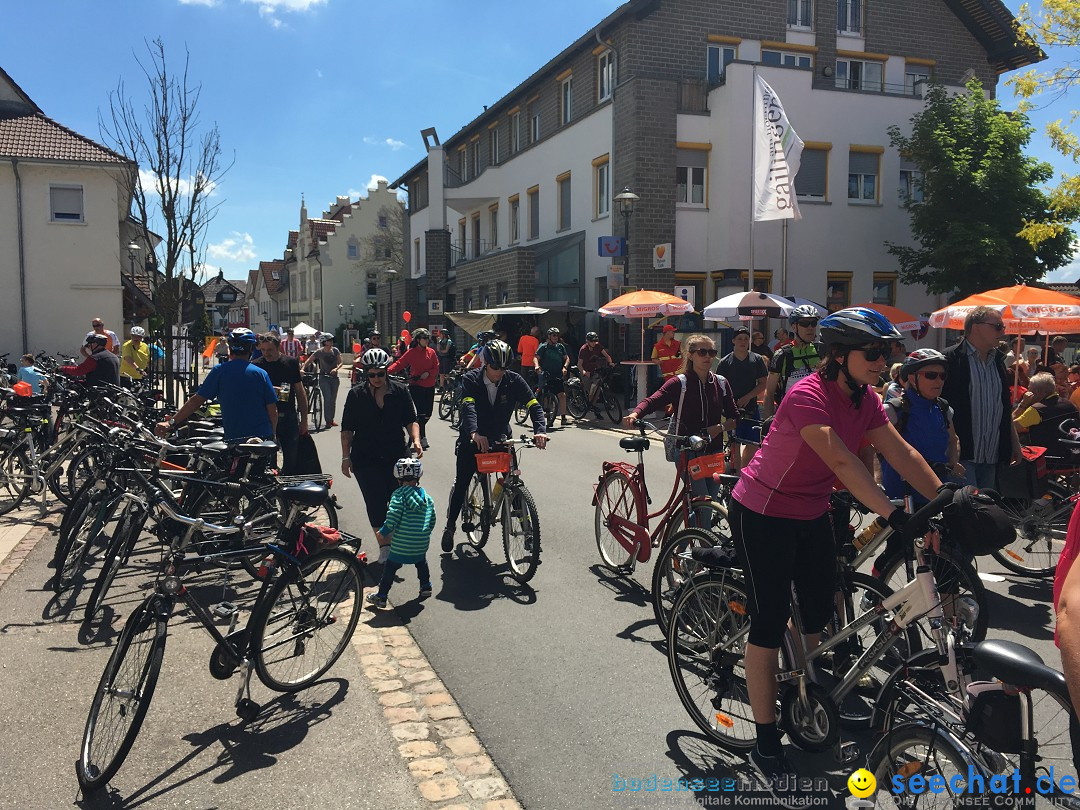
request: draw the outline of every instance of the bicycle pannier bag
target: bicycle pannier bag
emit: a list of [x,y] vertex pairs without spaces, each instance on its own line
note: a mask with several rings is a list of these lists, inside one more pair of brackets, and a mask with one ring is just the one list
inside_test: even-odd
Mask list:
[[1016,539],[1016,529],[1000,505],[1000,497],[994,490],[979,490],[971,486],[964,486],[955,492],[953,500],[943,510],[948,537],[958,544],[972,556],[988,555],[1004,547]]
[[1023,499],[1037,499],[1046,494],[1048,486],[1046,463],[1045,458],[1046,448],[1031,446],[1022,448],[1024,460],[1016,465],[1003,465],[998,469],[997,489],[1001,497]]
[[967,716],[967,731],[975,736],[979,742],[1000,753],[1021,753],[1021,707],[1018,695],[1006,692],[1002,683],[977,681],[968,685],[967,690],[971,703]]

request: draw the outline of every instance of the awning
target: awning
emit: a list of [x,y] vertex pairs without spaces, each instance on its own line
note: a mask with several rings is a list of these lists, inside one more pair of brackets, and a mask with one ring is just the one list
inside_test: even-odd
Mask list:
[[493,327],[495,320],[494,315],[477,314],[465,312],[451,313],[443,313],[448,318],[456,325],[470,335],[474,337],[481,331],[489,330]]
[[497,317],[501,315],[534,315],[548,313],[549,309],[528,305],[514,305],[502,307],[476,310],[471,310],[468,314],[477,315],[489,315]]

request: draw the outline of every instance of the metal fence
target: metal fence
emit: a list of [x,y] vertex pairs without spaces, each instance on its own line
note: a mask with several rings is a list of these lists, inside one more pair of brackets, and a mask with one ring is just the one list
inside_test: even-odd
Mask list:
[[203,346],[190,334],[187,326],[173,327],[160,331],[149,334],[150,343],[161,350],[151,349],[151,362],[148,377],[148,382],[152,388],[161,388],[167,401],[174,406],[181,405],[198,384],[198,374]]

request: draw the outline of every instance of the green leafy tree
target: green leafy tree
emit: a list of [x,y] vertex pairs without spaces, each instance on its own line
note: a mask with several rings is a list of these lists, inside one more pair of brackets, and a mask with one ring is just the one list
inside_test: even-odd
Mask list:
[[911,119],[911,135],[906,137],[896,125],[889,128],[890,142],[922,172],[915,186],[923,193],[905,201],[917,247],[886,242],[889,252],[899,259],[901,283],[925,285],[930,292],[968,294],[996,287],[1038,281],[1044,274],[1066,264],[1072,256],[1072,232],[1064,228],[1035,245],[1020,235],[1026,223],[1045,223],[1053,219],[1047,194],[1038,187],[1053,176],[1053,168],[1022,153],[1033,131],[1024,113],[1005,113],[995,100],[986,97],[978,81],[972,80],[963,94],[949,95],[940,84],[929,87],[924,110]]
[[[1023,99],[1021,110],[1033,109],[1037,96],[1049,104],[1068,94],[1080,81],[1080,0],[1043,0],[1041,10],[1033,12],[1028,4],[1023,5],[1017,18],[1017,31],[1021,41],[1061,58],[1055,60],[1056,67],[1045,70],[1033,68],[1009,80],[1017,95]],[[1068,222],[1074,220],[1080,207],[1080,176],[1062,173],[1058,183],[1049,191],[1049,204],[1054,217],[1047,221],[1026,223],[1023,234],[1034,245],[1061,233]],[[1059,119],[1047,125],[1047,134],[1054,148],[1075,163],[1080,163],[1080,140],[1068,127],[1076,122],[1080,111],[1072,110],[1067,124]]]

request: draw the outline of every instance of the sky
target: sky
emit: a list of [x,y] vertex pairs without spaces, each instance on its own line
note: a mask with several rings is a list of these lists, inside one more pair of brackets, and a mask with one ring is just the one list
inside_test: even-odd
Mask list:
[[[258,261],[281,258],[289,230],[298,228],[301,194],[306,198],[309,216],[319,216],[339,195],[364,196],[378,177],[395,180],[424,157],[420,130],[433,125],[444,141],[620,5],[620,0],[549,0],[540,4],[487,0],[452,3],[441,0],[397,0],[377,3],[349,0],[50,0],[5,4],[5,24],[0,30],[0,65],[50,117],[84,135],[101,141],[98,122],[122,78],[128,94],[140,102],[147,91],[135,57],[146,58],[145,41],[161,37],[170,60],[179,65],[186,47],[190,54],[189,78],[202,85],[200,111],[204,124],[218,124],[226,162],[235,161],[214,192],[219,212],[208,230],[205,261],[211,273],[223,268],[226,278],[244,279]],[[1069,168],[1041,133],[1046,121],[1064,117],[1080,104],[1080,91],[1031,116],[1037,130],[1028,151],[1062,169]],[[1072,282],[1080,278],[1079,256],[1047,280]],[[1006,108],[1016,106],[1011,89],[999,84],[998,96]],[[1015,13],[1019,0],[1005,0]]]

